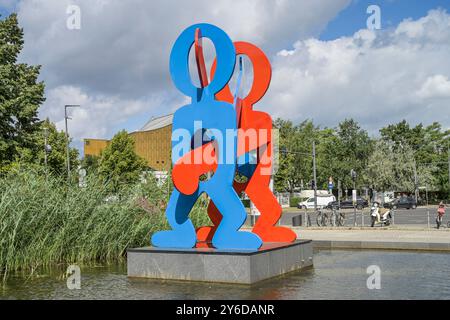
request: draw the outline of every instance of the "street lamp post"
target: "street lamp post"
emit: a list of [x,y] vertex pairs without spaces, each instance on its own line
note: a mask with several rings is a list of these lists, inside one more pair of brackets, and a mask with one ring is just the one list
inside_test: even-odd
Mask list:
[[76,108],[81,106],[79,105],[65,105],[65,124],[66,144],[66,153],[67,161],[66,159],[67,164],[67,168],[68,180],[70,180],[70,156],[69,141],[68,126],[68,122],[66,122],[70,119],[67,114],[67,109],[70,108]]
[[338,180],[338,207],[340,210],[341,194],[342,193],[341,186],[341,182],[342,181]]
[[417,170],[417,166],[415,158],[414,159],[414,191],[415,202],[417,203],[418,199],[418,181]]

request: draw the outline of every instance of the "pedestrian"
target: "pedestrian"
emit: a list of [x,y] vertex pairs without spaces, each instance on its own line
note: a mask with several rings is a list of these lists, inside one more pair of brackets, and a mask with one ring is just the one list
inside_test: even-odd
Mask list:
[[442,218],[445,213],[445,206],[442,200],[439,204],[437,211],[437,216],[436,221],[437,225],[437,229],[439,229],[441,224],[442,224]]

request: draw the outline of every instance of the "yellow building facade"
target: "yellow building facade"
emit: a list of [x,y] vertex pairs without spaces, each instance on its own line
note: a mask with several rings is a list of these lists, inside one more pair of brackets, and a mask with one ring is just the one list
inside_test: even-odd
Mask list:
[[[148,166],[154,170],[161,171],[168,171],[171,167],[171,138],[173,114],[152,119],[139,130],[128,134],[135,141],[135,149],[136,153],[147,161]],[[109,143],[111,140],[99,139],[84,139],[84,156],[99,156]]]

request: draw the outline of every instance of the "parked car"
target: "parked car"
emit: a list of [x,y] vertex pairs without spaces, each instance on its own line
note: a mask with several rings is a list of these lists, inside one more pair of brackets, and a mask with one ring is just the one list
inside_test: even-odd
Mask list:
[[409,196],[410,197],[402,197],[384,205],[384,207],[392,209],[404,208],[405,209],[415,209],[417,208],[417,204],[414,198]]
[[[354,208],[352,199],[348,200],[341,200],[340,203],[340,207],[338,201],[334,201],[330,203],[327,207],[329,209],[334,209],[332,208],[339,209],[345,209]],[[356,207],[358,210],[362,210],[363,208],[368,207],[368,201],[360,197],[357,197]]]
[[[334,201],[336,200],[335,196],[331,195],[327,196],[317,196],[317,208],[320,209],[325,208],[329,203]],[[310,197],[305,201],[299,203],[297,207],[300,209],[314,209],[314,197]]]

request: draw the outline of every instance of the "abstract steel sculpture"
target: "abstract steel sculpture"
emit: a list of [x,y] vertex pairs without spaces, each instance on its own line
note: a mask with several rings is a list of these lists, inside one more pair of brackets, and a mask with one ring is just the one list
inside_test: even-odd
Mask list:
[[[175,187],[170,199],[166,212],[167,217],[172,230],[159,232],[153,235],[151,241],[154,246],[163,247],[192,248],[198,242],[211,242],[213,247],[220,249],[256,250],[261,246],[263,242],[293,242],[296,238],[296,234],[288,228],[275,226],[281,215],[281,208],[269,187],[270,178],[272,173],[272,118],[266,113],[254,111],[252,106],[263,97],[269,86],[271,77],[271,68],[268,59],[260,49],[250,43],[242,42],[232,43],[230,39],[221,29],[209,24],[196,24],[186,29],[178,38],[173,46],[170,58],[170,69],[172,78],[177,88],[192,99],[192,103],[182,107],[175,112],[172,133],[172,159],[173,165],[172,178]],[[232,95],[228,85],[234,71],[236,58],[240,54],[247,55],[253,64],[254,81],[247,98],[241,99]],[[188,216],[195,202],[202,193],[207,193],[211,200],[208,210],[213,226],[200,228],[196,231]],[[244,190],[262,214],[251,232],[239,231],[246,219],[246,212],[238,196]],[[203,36],[211,39],[215,46],[216,56],[211,73],[211,83],[208,82],[201,40]],[[192,85],[189,73],[189,52],[193,44],[201,88]],[[246,137],[250,131],[256,132],[257,140],[247,145]],[[246,177],[248,181],[244,183],[234,182],[236,172]],[[200,181],[200,176],[213,172],[212,177],[206,181]],[[252,157],[256,152],[256,162]],[[239,87],[241,73],[238,80]]]
[[[199,162],[195,157],[196,152],[191,152],[185,148],[178,152],[179,144],[191,146],[191,150],[204,151],[213,144],[219,148],[214,152],[227,160],[236,158],[237,136],[227,139],[226,143],[215,143],[211,142],[199,145],[192,145],[192,137],[199,133],[209,132],[212,141],[226,137],[226,129],[237,131],[236,114],[232,104],[216,100],[215,96],[229,81],[234,71],[236,56],[232,41],[221,29],[209,24],[197,24],[186,29],[178,38],[173,46],[170,58],[170,68],[172,79],[177,88],[186,95],[192,98],[192,103],[182,107],[175,112],[173,122],[172,149],[172,161],[174,166],[172,176],[175,188],[170,198],[166,213],[172,231],[161,231],[153,235],[151,240],[152,244],[158,247],[168,247],[191,248],[195,246],[197,239],[195,228],[188,216],[195,202],[204,191],[215,203],[222,215],[222,219],[212,239],[212,245],[219,249],[246,249],[251,250],[259,248],[263,242],[258,236],[250,232],[239,231],[246,218],[246,213],[242,203],[232,186],[236,169],[236,161],[218,162],[215,167],[214,175],[207,181],[200,182],[200,176],[205,172],[205,161],[201,157]],[[201,30],[202,36],[211,39],[215,46],[217,58],[217,70],[214,80],[203,88],[195,87],[191,82],[188,63],[189,51],[194,42],[195,34],[197,29]],[[187,129],[190,135],[189,141],[177,141],[176,133],[178,129]]]

